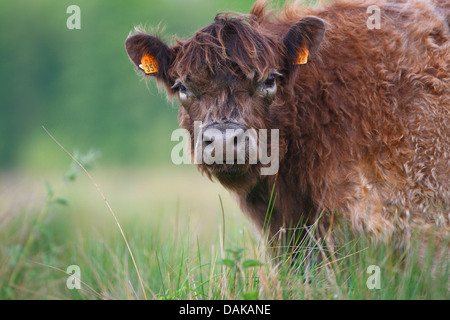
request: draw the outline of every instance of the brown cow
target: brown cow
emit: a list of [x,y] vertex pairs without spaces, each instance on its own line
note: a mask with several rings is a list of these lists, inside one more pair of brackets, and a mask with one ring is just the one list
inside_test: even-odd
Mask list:
[[[257,1],[247,15],[227,12],[218,14],[210,25],[196,32],[193,37],[185,41],[178,40],[171,48],[158,38],[137,29],[126,39],[126,50],[133,63],[166,87],[169,97],[178,98],[182,106],[179,110],[179,125],[194,134],[194,121],[201,121],[203,132],[212,128],[225,133],[227,129],[279,129],[279,169],[277,175],[261,175],[262,163],[199,164],[200,171],[217,180],[237,196],[242,209],[259,228],[263,227],[273,185],[277,196],[271,218],[269,237],[278,233],[283,227],[315,222],[319,213],[323,213],[325,224],[333,214],[347,218],[355,229],[377,236],[399,234],[406,240],[414,226],[437,226],[447,234],[449,229],[450,81],[449,65],[450,55],[450,9],[447,1],[370,1],[337,1],[325,8],[301,8],[293,4],[286,4],[281,12],[271,10],[265,1]],[[371,26],[378,12],[379,26]]]

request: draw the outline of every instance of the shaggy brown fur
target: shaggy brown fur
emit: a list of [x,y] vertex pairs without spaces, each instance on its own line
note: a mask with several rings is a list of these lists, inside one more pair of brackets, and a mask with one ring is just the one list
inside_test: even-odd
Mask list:
[[[193,121],[201,121],[205,124],[235,122],[247,128],[280,129],[280,166],[277,176],[260,176],[261,165],[245,165],[199,166],[204,173],[220,182],[237,196],[242,209],[260,229],[263,225],[273,184],[277,196],[270,224],[270,236],[276,235],[281,228],[300,223],[313,223],[322,211],[326,222],[333,213],[346,217],[357,230],[377,235],[402,234],[406,239],[414,226],[430,227],[437,226],[446,233],[449,229],[450,169],[449,163],[450,147],[450,74],[449,70],[450,50],[449,35],[450,9],[447,1],[338,1],[324,8],[302,8],[295,4],[286,4],[281,12],[270,10],[266,1],[257,1],[249,14],[224,13],[217,15],[212,24],[200,30],[189,40],[179,40],[170,48],[159,39],[137,30],[127,38],[126,47],[131,60],[138,66],[145,52],[154,55],[160,63],[160,70],[154,76],[166,86],[169,96],[175,96],[182,86],[184,96],[179,113],[180,126],[193,132]],[[370,30],[366,24],[368,17],[367,6],[377,4],[381,13],[381,28]],[[292,64],[303,44],[310,52],[308,62],[303,65]],[[262,89],[271,75],[276,77],[277,92],[269,97]]]

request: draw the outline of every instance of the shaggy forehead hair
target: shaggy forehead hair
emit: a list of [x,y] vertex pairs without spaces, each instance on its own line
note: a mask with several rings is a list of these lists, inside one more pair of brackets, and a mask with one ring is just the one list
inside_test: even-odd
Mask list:
[[271,70],[276,64],[275,57],[277,56],[275,43],[264,35],[257,21],[257,17],[253,15],[242,15],[227,12],[218,14],[212,24],[196,32],[192,38],[184,42],[178,41],[175,49],[176,58],[173,64],[172,74],[173,78],[183,78],[193,76],[204,77],[222,75],[231,75],[238,76],[242,74],[251,80],[255,77],[259,80],[266,78]]

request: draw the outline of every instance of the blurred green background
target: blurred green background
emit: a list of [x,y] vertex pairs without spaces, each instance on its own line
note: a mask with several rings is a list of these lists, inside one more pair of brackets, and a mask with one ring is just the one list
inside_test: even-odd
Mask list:
[[[18,0],[0,2],[0,27],[1,31],[0,52],[0,170],[35,171],[62,169],[67,167],[67,155],[55,145],[42,129],[43,124],[71,153],[76,149],[85,152],[91,148],[101,152],[101,167],[148,167],[171,166],[170,152],[175,143],[170,141],[170,134],[177,126],[177,106],[166,102],[164,92],[159,92],[153,80],[147,85],[136,73],[124,50],[124,41],[135,25],[141,24],[150,28],[157,25],[166,26],[162,37],[170,43],[175,35],[182,39],[187,39],[198,29],[212,22],[216,13],[222,11],[248,12],[254,0],[153,0],[141,1],[81,0],[75,1]],[[71,15],[65,12],[69,5],[78,5],[81,10],[81,30],[69,30],[65,23]]]

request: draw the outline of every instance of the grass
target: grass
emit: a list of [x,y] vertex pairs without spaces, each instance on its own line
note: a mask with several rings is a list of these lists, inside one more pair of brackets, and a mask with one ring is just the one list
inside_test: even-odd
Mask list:
[[[0,175],[0,299],[290,299],[450,299],[450,259],[435,260],[437,246],[431,245],[423,251],[419,251],[420,239],[413,239],[411,248],[401,251],[386,243],[377,243],[346,230],[331,254],[324,240],[309,236],[299,244],[296,263],[287,259],[273,259],[267,253],[265,242],[258,239],[252,225],[246,220],[229,194],[197,173],[193,167],[162,169],[157,171],[107,170],[95,172],[96,180],[101,187],[116,215],[112,216],[90,180],[84,175],[73,173],[73,166],[69,173],[23,175],[11,173]],[[66,271],[69,265],[77,265],[80,269],[81,289],[68,289],[66,283],[69,276]],[[368,270],[369,266],[379,266],[379,289],[370,289],[368,283],[372,274]],[[440,242],[439,249],[446,245],[448,253],[448,243]],[[311,235],[315,234],[314,226],[308,229]],[[83,159],[86,166],[90,161],[88,157]]]

